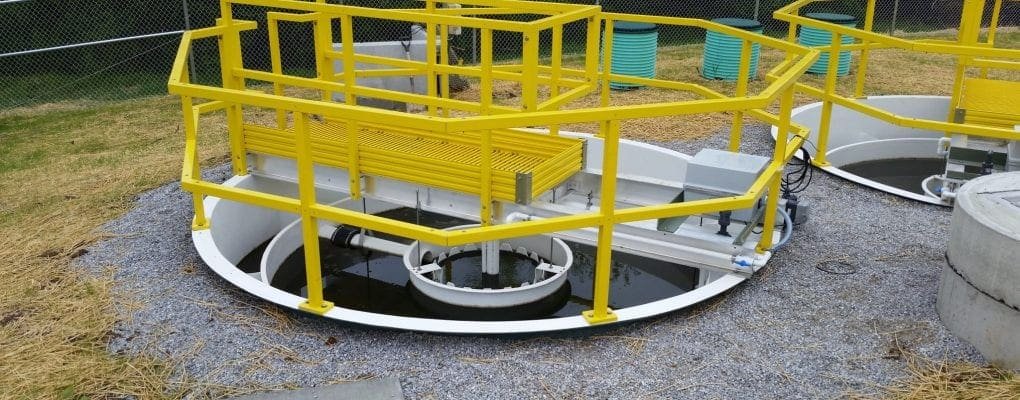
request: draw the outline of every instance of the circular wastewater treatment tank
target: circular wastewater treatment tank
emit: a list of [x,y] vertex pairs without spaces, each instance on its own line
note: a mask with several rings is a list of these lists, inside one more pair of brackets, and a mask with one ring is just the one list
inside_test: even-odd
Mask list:
[[[549,237],[522,238],[542,242],[510,244],[515,254],[507,254],[495,284],[478,276],[477,254],[472,251],[453,259],[449,276],[457,287],[472,287],[480,290],[535,285],[536,265],[570,266],[561,272],[538,277],[540,282],[560,277],[562,283],[547,286],[553,289],[531,301],[485,307],[456,305],[423,293],[413,282],[404,258],[414,241],[375,232],[366,242],[387,242],[385,252],[336,247],[327,238],[319,241],[324,287],[324,297],[336,305],[321,317],[371,327],[454,334],[519,334],[592,328],[581,313],[592,308],[595,248],[584,242],[562,241],[563,247],[554,242],[554,255],[543,254],[550,244]],[[195,247],[204,262],[230,284],[265,301],[296,310],[307,299],[302,234],[294,214],[208,196],[204,204],[210,228],[191,232]],[[643,256],[614,251],[611,267],[610,305],[618,320],[598,326],[639,320],[690,307],[718,295],[745,281],[750,274],[711,267],[716,257],[729,257],[717,248],[692,248],[692,259],[705,261],[690,266],[657,260],[654,253]],[[432,200],[419,211],[379,200],[350,201],[344,193],[320,187],[318,201],[342,208],[441,229],[478,223],[435,199],[456,194],[431,194]],[[637,172],[664,180],[686,167],[689,156],[643,143],[621,140],[620,151],[627,158],[646,162],[628,165]],[[274,173],[254,173],[229,179],[223,185],[279,196],[295,196],[297,184]],[[272,157],[259,165],[285,172],[290,165]],[[650,160],[676,166],[668,170],[640,171]],[[589,139],[589,146],[598,152],[599,140]],[[529,255],[522,258],[517,250],[522,246]],[[764,263],[770,256],[764,255],[754,263]],[[346,180],[323,175],[322,179]],[[562,261],[568,253],[572,262]],[[323,236],[322,222],[318,233]]]
[[[401,255],[338,247],[323,239],[319,240],[324,280],[324,298],[339,307],[360,312],[406,318],[404,328],[426,330],[438,327],[436,320],[457,321],[492,321],[551,320],[576,317],[591,307],[595,247],[539,236],[532,236],[501,241],[499,274],[493,280],[481,272],[481,248],[471,245],[452,248],[443,248],[402,240],[408,246]],[[614,279],[611,288],[612,308],[618,309],[648,304],[685,294],[695,289],[702,276],[698,269],[615,252],[612,274],[622,279]],[[265,278],[272,288],[301,297],[307,296],[304,256],[299,223],[295,220],[264,246],[260,246],[245,256],[241,266],[259,265]],[[407,208],[399,208],[380,212],[380,216],[446,229],[463,229],[469,221]],[[420,326],[413,325],[414,319],[431,321]]]
[[[945,135],[941,132],[901,127],[834,104],[826,158],[830,165],[820,168],[829,173],[862,185],[910,199],[938,205],[951,205],[937,195],[934,176],[945,172],[945,157],[938,154],[939,140]],[[949,109],[950,98],[940,96],[873,96],[859,101],[867,105],[879,108],[901,116],[933,120],[945,120]],[[821,118],[822,103],[813,103],[793,109],[790,121],[811,129],[810,142],[804,147],[813,157],[817,157],[815,145],[818,141],[817,131]],[[773,140],[777,136],[778,128],[772,127]]]
[[950,229],[951,233],[946,265],[943,269],[936,308],[943,322],[950,330],[975,346],[988,361],[1009,369],[1020,369],[1020,347],[1017,343],[1016,333],[1020,330],[1020,267],[1020,203],[1020,172],[1009,172],[972,179],[958,191]]

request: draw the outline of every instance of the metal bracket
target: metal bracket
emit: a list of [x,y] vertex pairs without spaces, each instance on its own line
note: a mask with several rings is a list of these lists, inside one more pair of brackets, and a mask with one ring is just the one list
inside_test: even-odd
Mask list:
[[961,124],[965,123],[966,116],[967,114],[967,109],[957,108],[954,111],[954,113],[953,122]]
[[517,204],[524,205],[530,204],[532,200],[532,192],[533,184],[532,173],[528,172],[527,173],[517,172],[515,184],[515,201]]

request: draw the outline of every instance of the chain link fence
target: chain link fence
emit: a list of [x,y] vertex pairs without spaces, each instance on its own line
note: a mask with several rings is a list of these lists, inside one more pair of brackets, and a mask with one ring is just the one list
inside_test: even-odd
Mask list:
[[[42,0],[0,0],[0,10],[4,23],[0,33],[0,110],[51,102],[74,100],[113,100],[165,93],[165,82],[183,30],[214,25],[219,13],[219,2],[208,0],[73,0],[58,2]],[[702,18],[746,18],[760,21],[767,35],[780,36],[786,35],[787,25],[770,17],[775,10],[787,4],[791,0],[644,0],[557,0],[579,4],[596,4],[611,12]],[[878,0],[874,30],[899,35],[952,35],[944,30],[958,27],[962,0]],[[308,24],[281,22],[280,33],[285,70],[290,74],[313,76],[315,68],[312,27]],[[260,29],[243,34],[246,67],[268,70],[270,63],[265,21],[266,8],[235,5],[234,18],[256,20]],[[411,23],[360,18],[355,21],[356,42],[405,40],[411,33]],[[193,79],[207,83],[218,83],[220,75],[215,41],[203,41],[193,50]],[[704,43],[705,31],[678,27],[661,27],[660,46],[698,46]],[[460,35],[451,36],[450,43],[462,63],[470,64],[479,61],[479,39],[477,30],[463,29]],[[852,15],[863,20],[867,0],[843,0],[811,4],[803,12],[829,12]],[[496,33],[494,49],[496,60],[512,60],[520,57],[521,35]],[[424,3],[414,0],[330,0],[331,3],[381,8],[420,8]],[[564,53],[582,53],[585,34],[584,23],[565,26]],[[1020,25],[1020,2],[1007,1],[1002,11],[1000,26],[1008,27]],[[989,0],[984,24],[989,23],[993,1]],[[550,52],[549,38],[544,39],[542,52]],[[335,39],[339,41],[340,28],[335,26]],[[498,18],[529,18],[511,15]]]

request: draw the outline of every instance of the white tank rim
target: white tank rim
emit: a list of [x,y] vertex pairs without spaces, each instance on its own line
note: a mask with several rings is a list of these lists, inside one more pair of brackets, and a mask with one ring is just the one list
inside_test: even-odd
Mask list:
[[[337,306],[321,316],[328,319],[371,327],[442,334],[467,335],[502,335],[542,333],[601,327],[641,320],[684,309],[722,294],[748,279],[744,274],[731,273],[722,276],[696,289],[671,297],[635,306],[614,310],[618,320],[610,323],[591,325],[581,315],[546,319],[507,321],[466,321],[404,317],[360,311]],[[296,311],[300,311],[299,305],[306,299],[274,287],[240,270],[219,251],[209,229],[192,231],[192,240],[201,259],[218,275],[231,284],[253,296]],[[220,202],[228,202],[217,198],[207,197],[204,202],[207,216],[211,216]],[[251,179],[252,175],[232,177],[225,182],[225,186],[237,186]]]
[[[864,186],[904,198],[929,204],[952,208],[952,203],[941,198],[913,192],[890,186],[849,172],[833,165],[822,167],[816,167],[827,173]],[[927,95],[887,95],[883,96],[869,96],[865,99],[947,99],[947,96]],[[800,113],[822,107],[821,101],[794,108],[791,113],[791,119]],[[869,142],[861,142],[853,144],[832,148],[825,154],[829,155],[856,145]],[[878,139],[870,142],[880,142],[884,140],[901,141],[912,141],[931,140],[924,138],[901,138],[899,139]],[[771,136],[774,142],[778,136],[778,127],[773,125],[769,128]],[[803,161],[802,152],[797,152],[794,157]],[[936,141],[932,141],[934,150]]]

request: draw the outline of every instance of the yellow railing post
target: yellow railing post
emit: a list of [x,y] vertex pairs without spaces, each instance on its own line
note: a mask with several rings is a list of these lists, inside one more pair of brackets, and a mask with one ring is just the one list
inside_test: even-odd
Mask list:
[[781,189],[780,185],[782,173],[781,169],[774,172],[769,182],[766,203],[766,208],[762,223],[763,225],[763,231],[756,249],[757,253],[764,253],[771,250],[774,236],[774,232],[777,213],[778,201]]
[[[279,21],[271,17],[267,18],[267,29],[271,63],[271,71],[275,74],[282,75],[282,59],[280,47],[279,31],[278,27]],[[286,129],[287,123],[286,111],[280,107],[275,110],[277,126],[280,129]],[[273,94],[281,97],[284,93],[284,85],[278,82],[273,82]]]
[[[314,22],[314,33],[315,37],[314,44],[316,46],[317,68],[317,78],[324,81],[331,81],[334,73],[332,60],[327,56],[327,52],[332,51],[333,38],[332,21],[332,16],[322,13],[320,18]],[[323,101],[332,101],[332,93],[327,90],[321,90],[321,96]],[[326,3],[326,0],[316,0],[317,3]]]
[[[220,58],[223,84],[226,89],[245,90],[245,79],[234,74],[234,68],[243,66],[240,44],[240,33],[233,21],[231,3],[227,0],[220,0],[221,17],[218,23],[222,26],[228,27],[219,38],[220,50]],[[242,128],[243,124],[243,110],[240,103],[232,103],[226,111],[227,115],[233,172],[236,176],[247,175],[247,157],[244,145],[244,141]]]
[[307,300],[298,306],[301,310],[321,315],[326,313],[333,307],[333,303],[323,300],[323,289],[317,219],[311,215],[312,207],[316,205],[316,188],[307,115],[301,112],[294,112],[295,150],[297,161],[297,168],[303,241],[308,295]]
[[770,250],[772,246],[778,203],[780,195],[780,186],[783,168],[785,164],[789,134],[791,130],[791,114],[793,106],[795,89],[791,87],[783,92],[780,101],[779,120],[776,141],[773,158],[773,164],[780,162],[770,180],[766,203],[766,210],[763,220],[763,231],[756,249],[759,254]]
[[[790,22],[788,25],[787,42],[792,43],[797,43],[797,37],[798,25],[794,22]],[[789,62],[794,59],[795,55],[789,52],[785,52],[785,61]],[[797,13],[799,14],[799,10]]]
[[[964,0],[963,8],[957,40],[958,44],[963,45],[972,46],[978,43],[983,14],[984,10],[985,0]],[[966,76],[967,65],[972,57],[961,55],[957,57],[951,101],[947,116],[947,122],[954,122],[956,111],[956,107],[959,103],[962,95],[963,83]],[[948,136],[952,133],[947,131],[944,135]]]
[[[987,39],[987,43],[993,47],[994,47],[1000,18],[1001,16],[1002,0],[995,0],[993,7],[993,10],[990,22]],[[988,73],[988,68],[983,67],[980,74],[981,78],[986,80]]]
[[[751,65],[752,42],[747,39],[742,41],[739,69],[735,97],[745,97],[747,94],[748,86],[751,75],[750,67]],[[729,148],[731,152],[739,152],[742,136],[744,112],[735,110],[731,130]]]
[[[436,23],[430,20],[426,22],[426,39],[425,47],[427,96],[435,99],[438,95],[437,87],[436,54],[436,42],[437,28]],[[435,0],[425,0],[427,14],[434,14],[436,10]],[[430,102],[427,106],[429,115],[435,116],[438,112],[438,108],[434,102]]]
[[612,120],[602,124],[608,128],[603,134],[604,142],[603,159],[600,197],[600,209],[601,221],[598,228],[598,236],[593,294],[593,309],[583,313],[583,317],[591,324],[596,324],[616,321],[617,315],[609,308],[609,289],[612,264],[612,244],[614,225],[620,125],[620,120]]
[[[449,51],[449,26],[445,25],[439,25],[440,43],[439,65],[446,66],[450,64]],[[445,99],[450,99],[450,74],[445,72],[440,75],[440,96]],[[450,117],[450,111],[449,107],[443,107],[442,115],[445,117]]]
[[360,125],[357,120],[349,119],[346,127],[348,135],[348,167],[350,194],[353,199],[357,200],[361,198],[361,181],[360,152],[359,148],[360,136]]
[[354,90],[357,82],[356,77],[356,71],[357,69],[355,56],[354,29],[354,20],[352,16],[348,15],[343,15],[341,22],[341,38],[343,51],[344,77],[344,81],[346,89],[345,94],[345,103],[349,105],[357,105],[357,97]]
[[[613,40],[614,30],[613,20],[605,17],[602,38],[602,67],[600,83],[600,105],[603,107],[608,107],[611,100],[611,91],[610,82],[612,67]],[[599,135],[604,135],[611,130],[607,121],[604,121],[600,124]]]
[[527,111],[537,111],[538,99],[538,74],[539,52],[539,31],[532,29],[523,32],[523,78],[522,86],[523,108]]
[[611,93],[610,82],[612,67],[613,41],[614,28],[612,19],[605,18],[604,31],[602,42],[602,65],[600,90],[600,105],[604,107],[608,107],[611,100]]
[[[182,176],[182,180],[189,180],[195,178],[201,178],[200,162],[198,157],[197,144],[197,135],[198,115],[193,104],[193,99],[189,96],[182,96],[181,99],[184,123],[186,163],[190,164],[183,169],[191,175]],[[192,230],[201,230],[210,228],[205,212],[203,196],[199,193],[192,193],[192,197],[194,210],[194,215],[192,226]]]
[[[864,97],[864,92],[868,66],[870,49],[866,46],[870,43],[866,40],[862,39],[861,43],[865,45],[861,52],[859,60],[854,96],[858,98]],[[875,9],[877,0],[868,0],[866,15],[863,29],[868,32],[872,32],[874,23],[875,13]]]
[[492,168],[492,130],[481,131],[480,162],[479,168],[480,184],[480,221],[482,226],[489,226],[492,222],[492,184],[491,180]]
[[491,29],[483,28],[480,35],[481,45],[481,59],[480,96],[480,103],[483,114],[487,114],[492,106],[493,96],[493,79],[492,75],[493,65],[493,33]]
[[831,120],[833,107],[833,103],[830,96],[836,95],[836,87],[838,76],[839,57],[840,53],[842,38],[841,34],[833,32],[832,37],[831,49],[829,56],[825,86],[825,98],[823,99],[822,110],[818,132],[817,149],[814,159],[814,165],[821,167],[828,166],[829,164],[826,158],[827,147],[831,126]]
[[[562,77],[562,49],[563,29],[563,25],[555,25],[552,29],[551,69],[550,99],[555,98],[560,95],[560,89],[559,82]],[[559,125],[550,125],[549,130],[551,135],[556,136],[559,132]]]
[[585,74],[587,80],[590,85],[597,85],[599,78],[599,70],[600,61],[596,55],[599,54],[599,49],[601,37],[601,20],[597,17],[591,17],[587,19],[586,44]]

